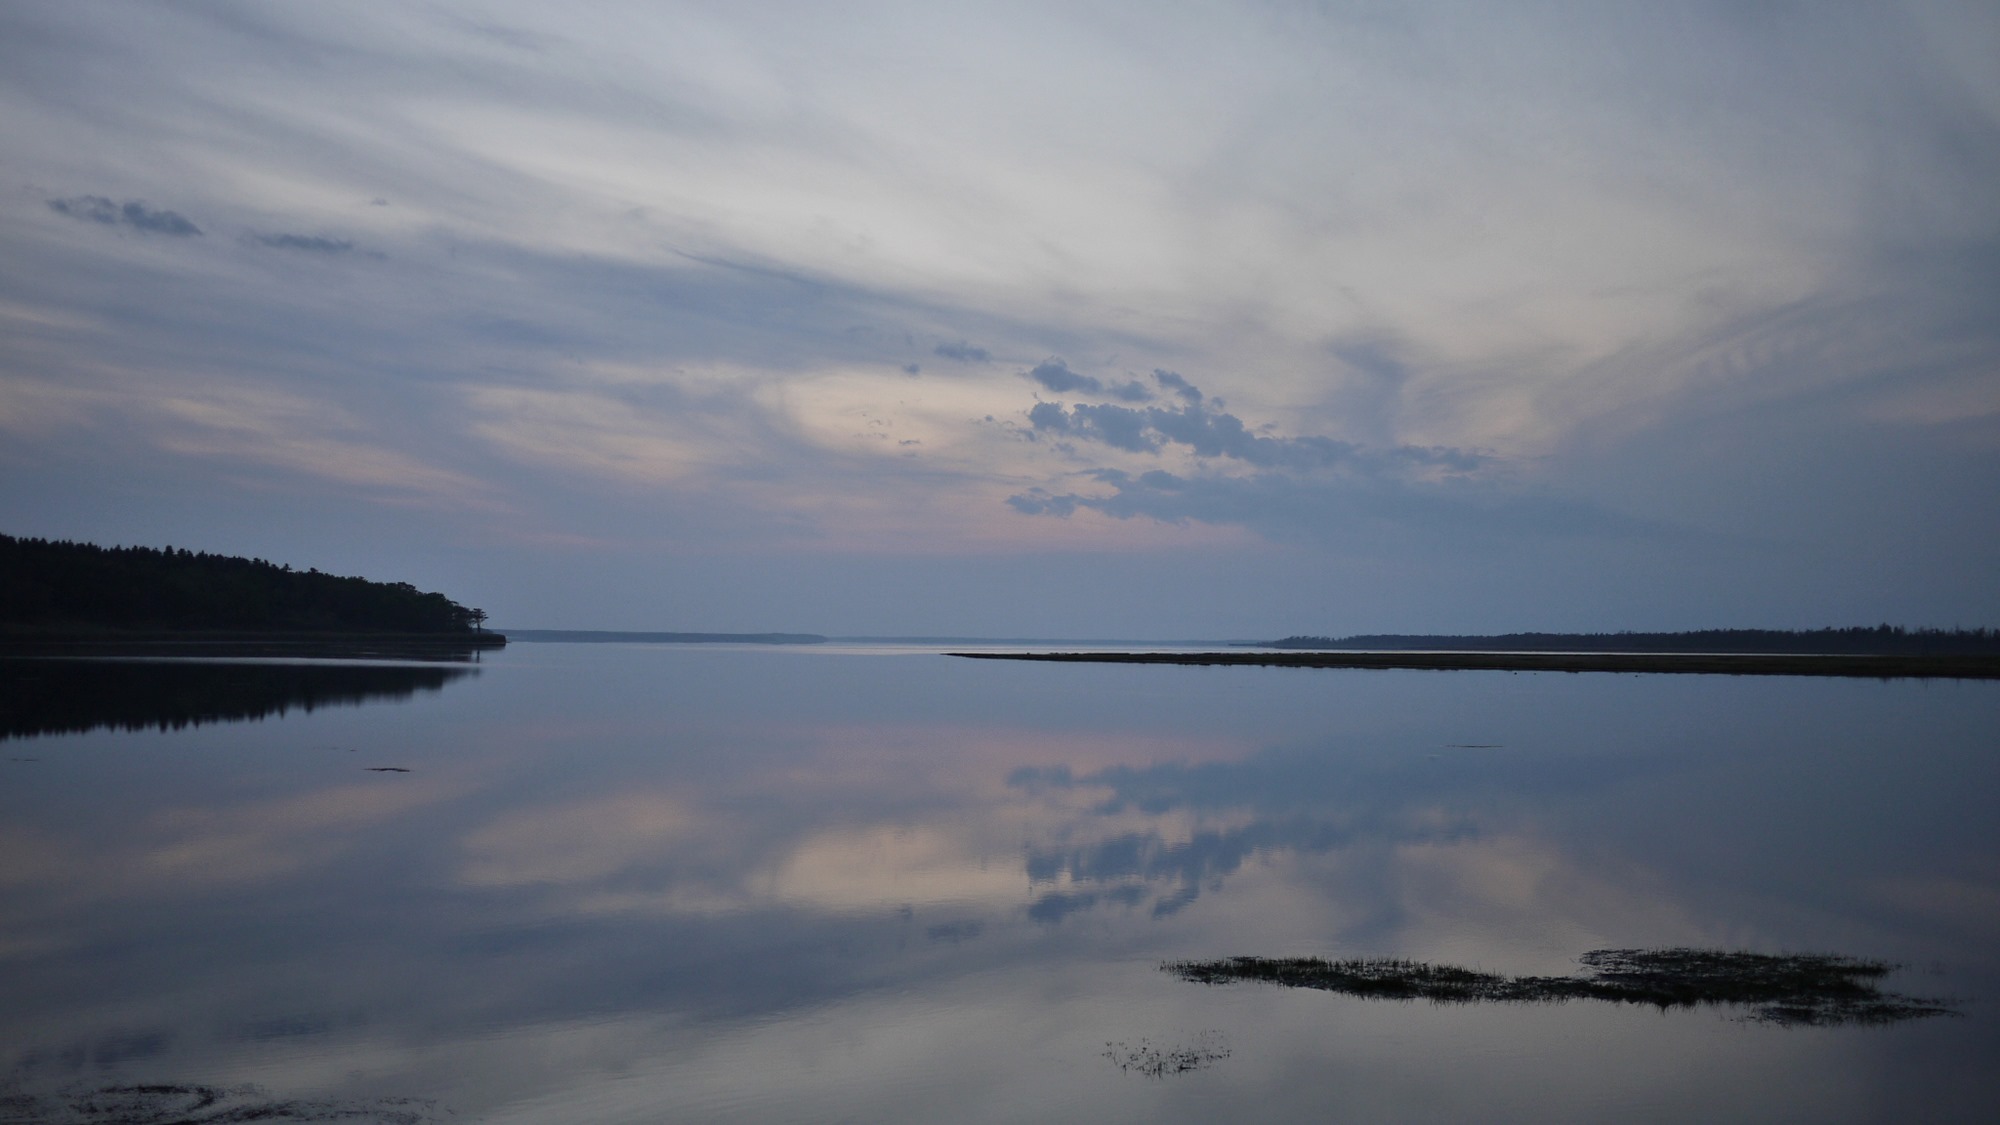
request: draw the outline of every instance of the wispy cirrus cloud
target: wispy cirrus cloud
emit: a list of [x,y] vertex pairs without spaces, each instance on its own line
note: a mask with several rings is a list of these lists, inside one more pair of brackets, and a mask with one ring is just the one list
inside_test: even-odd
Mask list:
[[263,246],[327,255],[345,254],[355,249],[355,244],[349,239],[287,233],[259,234],[251,236],[252,241]]

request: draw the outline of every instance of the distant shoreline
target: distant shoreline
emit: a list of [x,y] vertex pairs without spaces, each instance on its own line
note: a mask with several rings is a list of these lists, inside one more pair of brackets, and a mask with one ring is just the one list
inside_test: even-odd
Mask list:
[[1497,653],[1718,654],[1769,655],[2000,656],[2000,632],[1989,628],[1913,628],[1886,625],[1788,630],[1740,628],[1663,632],[1566,633],[1533,632],[1479,635],[1412,634],[1360,634],[1341,637],[1298,635],[1236,647],[1273,648],[1287,650],[1368,652],[1408,651]]
[[724,644],[813,645],[826,643],[829,638],[816,634],[790,633],[727,633],[579,630],[515,629],[510,633],[514,640],[524,643],[617,643],[640,644]]
[[1190,666],[1235,665],[1310,668],[1602,672],[1859,677],[1882,679],[1913,678],[2000,679],[2000,656],[1918,655],[1622,653],[1471,652],[1202,652],[1198,653],[1076,652],[1013,653],[955,652],[945,654],[964,658],[1079,663],[1165,664]]

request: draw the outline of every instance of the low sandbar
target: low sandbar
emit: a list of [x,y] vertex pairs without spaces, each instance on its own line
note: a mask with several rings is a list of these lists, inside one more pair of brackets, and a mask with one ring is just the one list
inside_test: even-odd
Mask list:
[[1883,679],[1919,678],[2000,679],[2000,657],[1981,655],[1740,654],[1647,653],[1438,652],[1251,651],[1247,652],[1055,652],[1027,653],[955,652],[946,654],[965,658],[1062,662],[1191,665],[1238,665],[1316,668],[1656,673],[1857,677]]

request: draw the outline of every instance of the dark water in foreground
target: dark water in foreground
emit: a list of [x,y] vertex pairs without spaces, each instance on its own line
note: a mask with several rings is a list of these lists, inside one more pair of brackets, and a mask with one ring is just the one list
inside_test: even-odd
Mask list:
[[[273,1119],[492,1122],[1210,1120],[1752,1121],[2000,1121],[2000,683],[1011,664],[897,651],[515,645],[462,677],[371,672],[301,689],[290,672],[206,683],[162,731],[126,669],[108,717],[15,718],[0,764],[0,1119],[138,1121],[170,1099],[186,1121],[248,1107]],[[1201,986],[1159,971],[1160,962],[1239,955],[1397,956],[1512,974],[1567,974],[1588,949],[1688,946],[1842,953],[1897,962],[1895,992],[1954,998],[1963,1014],[1876,1027],[1773,1027],[1726,1008],[1402,1003],[1254,984]]]

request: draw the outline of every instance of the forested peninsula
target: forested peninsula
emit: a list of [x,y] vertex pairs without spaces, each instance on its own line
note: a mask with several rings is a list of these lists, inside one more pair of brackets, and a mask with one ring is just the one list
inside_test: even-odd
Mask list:
[[152,639],[185,637],[333,639],[391,637],[450,643],[459,647],[497,647],[506,638],[483,630],[486,613],[406,583],[374,581],[239,557],[173,548],[117,547],[0,535],[0,637],[11,641]]

